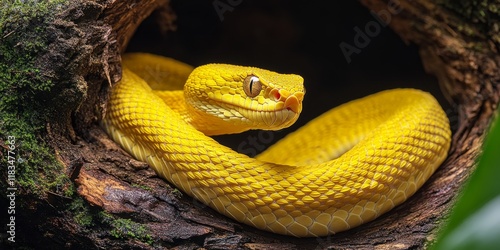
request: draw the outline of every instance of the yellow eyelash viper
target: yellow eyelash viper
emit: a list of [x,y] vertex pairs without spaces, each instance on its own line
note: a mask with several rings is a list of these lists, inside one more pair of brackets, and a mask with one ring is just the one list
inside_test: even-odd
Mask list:
[[286,137],[255,158],[238,153],[207,136],[225,133],[236,133],[251,129],[279,129],[291,126],[301,111],[305,91],[302,77],[291,74],[281,74],[258,68],[219,64],[209,64],[194,68],[171,59],[148,54],[136,53],[123,55],[123,75],[121,81],[114,86],[102,126],[112,138],[136,158],[147,163],[162,177],[184,192],[223,214],[240,222],[275,233],[300,237],[324,236],[352,228],[376,218],[404,201],[418,190],[445,159],[450,145],[451,135],[448,119],[437,101],[428,93],[413,89],[400,89],[388,90],[344,104],[325,113]]

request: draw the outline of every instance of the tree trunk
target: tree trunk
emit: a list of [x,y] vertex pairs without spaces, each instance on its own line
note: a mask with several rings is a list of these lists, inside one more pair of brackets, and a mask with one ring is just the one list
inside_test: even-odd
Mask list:
[[[57,166],[62,166],[61,173],[44,172],[45,166],[38,166],[38,171],[28,173],[18,167],[19,175],[30,176],[38,183],[52,175],[63,173],[64,181],[47,184],[38,192],[20,182],[17,192],[16,242],[12,243],[2,236],[3,246],[24,246],[36,248],[101,248],[248,249],[421,249],[432,243],[440,226],[445,222],[454,200],[473,169],[486,131],[499,102],[500,58],[498,52],[500,41],[498,33],[500,3],[477,4],[473,1],[465,1],[395,0],[360,0],[372,13],[363,13],[369,18],[354,26],[370,36],[371,46],[377,46],[377,31],[389,33],[384,27],[390,27],[405,43],[417,45],[425,71],[435,76],[447,101],[451,103],[450,119],[453,125],[453,139],[449,157],[424,186],[406,202],[372,222],[351,230],[327,237],[300,239],[267,233],[235,222],[217,213],[184,194],[157,176],[146,164],[133,159],[111,140],[97,124],[106,112],[106,101],[112,86],[120,79],[120,54],[128,50],[149,50],[160,46],[190,21],[199,26],[200,16],[208,13],[233,33],[215,30],[225,36],[233,36],[236,43],[243,41],[268,47],[267,38],[272,38],[286,48],[288,38],[311,35],[311,31],[289,23],[289,11],[313,18],[324,6],[295,6],[281,9],[288,1],[267,1],[255,3],[215,0],[201,4],[177,3],[179,11],[176,16],[168,0],[123,1],[105,0],[85,1],[81,0],[55,7],[49,11],[54,18],[44,28],[50,33],[43,48],[31,52],[38,72],[55,83],[50,90],[38,90],[34,92],[35,107],[34,114],[39,114],[44,126],[35,136],[51,147]],[[329,44],[331,50],[338,54],[344,67],[355,64],[370,48],[356,45],[356,30],[349,25],[347,35],[355,39],[342,39],[357,52],[343,53],[337,43]],[[193,33],[194,40],[186,41],[199,50],[186,53],[200,53],[201,48],[217,45],[215,41],[204,40]],[[249,19],[261,24],[276,27],[277,36],[267,33],[260,36]],[[6,25],[0,34],[5,43],[19,34]],[[221,56],[213,51],[213,59],[198,59],[187,56],[192,62],[217,61]],[[9,131],[2,131],[1,145],[7,150]],[[146,35],[145,30],[164,35],[141,40],[139,36]],[[339,30],[326,30],[319,22],[314,25],[326,32],[336,34]],[[25,45],[21,42],[11,44],[14,51]],[[161,48],[177,56],[181,50]],[[280,14],[267,20],[266,11]],[[284,57],[292,61],[300,59],[284,53]],[[187,7],[197,10],[183,16]],[[144,20],[142,33],[134,34]],[[312,106],[323,105],[324,101],[311,102]],[[180,24],[176,32],[174,23],[177,19]],[[312,83],[311,92],[320,87]],[[274,49],[259,48],[252,52]],[[317,72],[315,67],[309,67],[310,72]],[[31,77],[33,72],[20,72]],[[9,199],[1,201],[8,207]],[[343,18],[353,18],[353,12]],[[5,53],[0,60],[8,60]],[[7,188],[9,184],[3,183],[2,188]]]

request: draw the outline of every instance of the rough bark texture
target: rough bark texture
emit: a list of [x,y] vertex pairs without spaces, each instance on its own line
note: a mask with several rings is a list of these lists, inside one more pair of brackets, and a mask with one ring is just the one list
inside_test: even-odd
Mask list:
[[[105,112],[105,102],[112,85],[120,79],[120,53],[124,52],[139,24],[153,12],[161,32],[175,29],[172,24],[176,17],[170,8],[168,0],[122,1],[77,1],[58,14],[53,29],[60,39],[55,40],[42,60],[53,74],[55,81],[60,81],[58,103],[53,105],[59,118],[47,125],[48,133],[47,138],[77,189],[75,197],[66,197],[57,193],[50,194],[26,212],[24,222],[19,227],[37,225],[29,237],[22,238],[27,246],[38,247],[37,241],[48,247],[124,249],[122,248],[230,249],[420,249],[435,238],[436,230],[446,218],[461,187],[472,171],[485,133],[499,101],[500,59],[498,52],[500,43],[494,36],[499,24],[499,15],[490,11],[488,23],[468,15],[454,11],[460,3],[438,4],[429,0],[402,1],[362,0],[362,4],[380,14],[384,11],[394,11],[388,24],[404,41],[418,45],[425,69],[438,78],[441,89],[458,114],[450,155],[446,161],[417,194],[400,206],[372,222],[349,231],[323,238],[299,239],[271,234],[232,221],[188,197],[161,179],[144,163],[134,160],[107,137],[97,124]],[[80,209],[70,208],[64,204],[73,203],[82,198]],[[64,85],[64,79],[69,79],[77,85]]]

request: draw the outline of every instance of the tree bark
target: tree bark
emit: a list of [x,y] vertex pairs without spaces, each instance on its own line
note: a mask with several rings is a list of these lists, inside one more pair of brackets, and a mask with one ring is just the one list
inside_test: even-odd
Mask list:
[[[498,28],[500,4],[492,3],[486,6],[470,4],[466,1],[445,1],[440,4],[429,0],[399,1],[389,0],[360,0],[362,4],[372,11],[407,43],[417,45],[426,71],[436,76],[443,93],[453,105],[454,112],[450,116],[455,124],[452,145],[448,158],[424,186],[406,202],[374,221],[348,231],[322,238],[297,239],[264,232],[235,222],[217,213],[182,193],[154,173],[147,165],[132,158],[107,137],[98,125],[106,110],[106,101],[112,86],[120,79],[120,54],[124,52],[138,26],[153,13],[159,32],[175,29],[173,22],[177,19],[167,0],[121,1],[107,0],[77,1],[54,13],[57,17],[51,27],[56,37],[43,53],[39,53],[41,63],[57,84],[55,101],[51,104],[52,118],[46,125],[46,133],[42,137],[50,144],[77,192],[71,197],[55,191],[41,197],[27,193],[21,200],[39,200],[26,209],[18,227],[34,229],[22,231],[31,235],[19,238],[27,247],[108,248],[236,249],[422,249],[435,239],[438,229],[446,220],[457,194],[473,170],[486,132],[499,102],[500,65]],[[476,13],[486,13],[486,20]],[[69,95],[68,105],[62,105]]]

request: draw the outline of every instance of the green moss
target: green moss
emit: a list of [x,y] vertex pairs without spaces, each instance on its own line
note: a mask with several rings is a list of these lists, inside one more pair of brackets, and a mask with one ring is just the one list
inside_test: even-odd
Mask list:
[[134,184],[136,183],[132,184],[132,186],[138,188],[148,191],[152,191],[152,190],[151,188],[144,185]]
[[488,24],[492,18],[498,18],[500,13],[498,3],[492,3],[488,0],[444,0],[440,3],[458,13],[470,21],[476,23]]
[[[1,1],[0,6],[0,90],[1,94],[0,99],[0,144],[5,146],[13,142],[15,147],[10,154],[16,159],[14,163],[15,173],[12,177],[13,182],[0,181],[0,186],[13,185],[23,192],[43,195],[48,190],[59,193],[68,194],[72,193],[71,183],[62,170],[62,166],[57,161],[54,156],[54,152],[50,149],[41,136],[45,131],[45,125],[47,121],[46,112],[47,104],[40,100],[39,96],[44,96],[54,85],[53,79],[46,75],[37,65],[37,56],[46,50],[47,45],[54,39],[47,30],[48,25],[53,19],[53,13],[64,6],[65,0],[55,1]],[[2,149],[1,166],[7,166],[9,152]]]
[[[499,33],[500,27],[500,2],[496,1],[482,0],[442,0],[438,3],[460,15],[466,22],[460,24],[456,24],[458,30],[470,37],[483,37],[486,35],[499,45],[500,43],[500,37]],[[468,26],[471,23],[475,25],[474,29]]]
[[79,197],[75,197],[75,199],[71,202],[69,206],[69,210],[72,211],[72,212],[74,216],[74,220],[80,225],[86,227],[94,225],[93,221],[93,217],[91,213],[89,211],[87,203],[83,201],[83,199]]
[[153,237],[148,233],[148,229],[144,226],[129,219],[118,218],[114,218],[114,216],[109,214],[105,212],[101,212],[100,215],[102,222],[111,226],[110,235],[118,239],[124,239],[129,238],[136,239],[142,242],[146,243],[150,245],[153,244]]
[[184,195],[183,194],[182,191],[178,190],[180,189],[174,188],[172,192],[172,195],[173,193],[175,197],[180,198]]

